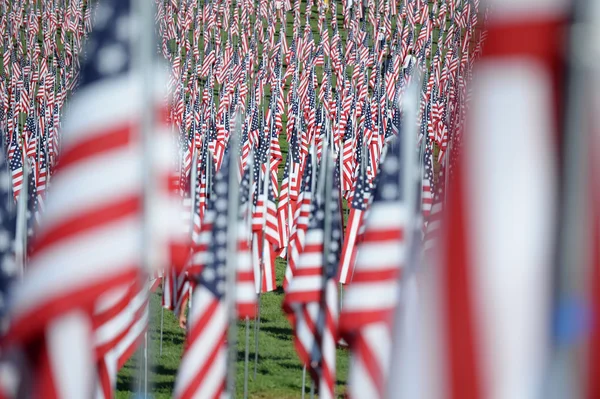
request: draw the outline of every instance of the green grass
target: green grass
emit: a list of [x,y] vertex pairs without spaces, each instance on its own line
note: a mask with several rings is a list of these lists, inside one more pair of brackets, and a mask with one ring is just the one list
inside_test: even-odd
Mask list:
[[[291,328],[281,309],[284,292],[280,289],[275,292],[263,295],[261,301],[261,321],[259,337],[259,359],[256,379],[253,379],[254,339],[254,322],[250,321],[250,363],[249,398],[276,399],[297,398],[301,396],[302,382],[302,367],[293,346]],[[149,332],[149,391],[154,398],[171,398],[174,384],[181,357],[185,338],[184,331],[180,329],[172,312],[164,310],[163,353],[159,355],[161,303],[160,290],[151,296],[151,322]],[[116,398],[131,398],[137,390],[139,380],[138,353],[123,367],[118,376]],[[245,322],[239,322],[238,327],[238,352],[236,370],[236,398],[243,398],[244,364]],[[349,361],[347,350],[337,349],[337,385],[336,392],[341,396],[344,392]],[[278,259],[277,268],[277,280],[280,286],[286,264]],[[308,377],[305,392],[309,392]]]

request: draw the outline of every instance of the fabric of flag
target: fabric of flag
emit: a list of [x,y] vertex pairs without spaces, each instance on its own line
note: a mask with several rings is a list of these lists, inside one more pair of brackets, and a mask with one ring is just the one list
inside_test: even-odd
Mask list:
[[[130,72],[130,30],[116,29],[130,22],[130,2],[106,0],[98,4],[95,31],[89,42],[88,57],[82,66],[80,90],[71,102],[70,114],[62,130],[62,150],[60,166],[53,177],[53,194],[48,200],[43,222],[32,245],[30,261],[22,283],[15,287],[11,312],[12,320],[6,341],[18,345],[39,344],[34,363],[46,361],[51,366],[40,368],[34,395],[65,397],[88,397],[92,391],[96,365],[92,334],[94,305],[103,293],[131,283],[140,273],[143,183],[141,165],[142,152],[137,135],[140,115],[140,87]],[[47,284],[48,280],[61,281],[61,285]]]
[[285,273],[284,282],[284,290],[286,290],[295,273],[299,259],[300,254],[303,252],[306,240],[306,232],[308,228],[313,204],[312,181],[312,160],[310,155],[309,155],[302,180],[302,188],[294,214],[293,228],[290,234],[290,242],[288,250],[288,262]]
[[10,145],[9,154],[10,161],[9,163],[12,179],[12,191],[16,202],[23,186],[23,179],[24,175],[23,170],[23,157],[22,148],[19,142],[16,137],[18,135],[14,134],[13,139]]
[[[10,288],[18,273],[16,260],[14,251],[16,228],[16,209],[12,192],[11,179],[8,166],[8,162],[4,151],[0,151],[0,332],[5,333],[8,326],[8,308]],[[5,148],[3,144],[4,140],[3,134],[0,138],[0,148]]]
[[244,171],[240,185],[240,209],[238,218],[237,235],[238,233],[237,274],[236,303],[238,318],[242,319],[255,317],[257,296],[256,297],[254,275],[250,245],[251,234],[250,207],[249,195],[250,193],[250,167]]
[[380,398],[384,397],[389,372],[393,315],[396,307],[400,272],[405,260],[404,239],[406,212],[400,175],[400,147],[397,142],[391,144],[384,159],[376,182],[373,202],[366,219],[365,231],[357,251],[356,263],[352,283],[346,290],[340,317],[340,332],[350,345],[353,360],[349,374],[349,398]]
[[222,165],[215,179],[215,188],[216,198],[215,203],[216,217],[212,233],[213,237],[209,251],[215,255],[213,261],[205,266],[200,275],[192,297],[192,303],[189,319],[190,327],[187,337],[187,343],[177,375],[173,397],[180,398],[207,397],[212,398],[220,397],[224,392],[225,388],[227,351],[226,339],[227,329],[227,306],[225,302],[228,220],[229,166],[229,153],[225,152]]
[[364,225],[363,221],[371,200],[372,185],[362,165],[359,169],[350,206],[350,210],[344,236],[343,248],[342,250],[338,275],[338,281],[343,284],[348,284],[352,279],[356,258],[357,245],[360,240],[361,235],[361,229]]
[[425,231],[428,220],[429,222],[430,214],[432,209],[434,188],[433,184],[434,174],[432,158],[433,158],[433,142],[427,137],[423,137],[422,140],[425,140],[423,159],[424,166],[423,168],[422,187],[421,206],[421,210],[424,222],[423,231]]
[[94,342],[96,350],[97,364],[97,380],[96,397],[109,399],[114,397],[118,372],[132,356],[143,338],[148,325],[149,313],[149,298],[152,282],[144,279],[136,279],[128,286],[124,286],[117,290],[110,291],[100,296],[96,303],[94,311]]

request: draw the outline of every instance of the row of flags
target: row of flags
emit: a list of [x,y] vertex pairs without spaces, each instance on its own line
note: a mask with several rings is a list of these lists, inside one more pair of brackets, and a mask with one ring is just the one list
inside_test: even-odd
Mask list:
[[[157,1],[158,51],[170,64],[170,76],[154,70],[153,61],[141,65],[133,44],[151,47],[150,35],[125,29],[134,17],[130,1],[104,0],[96,2],[5,2],[3,17],[26,29],[6,31],[10,74],[4,72],[5,135],[7,193],[20,198],[19,168],[31,166],[35,180],[44,161],[49,195],[25,202],[45,205],[30,246],[22,280],[13,286],[2,360],[20,370],[16,373],[0,373],[1,394],[66,397],[113,397],[118,371],[143,340],[148,324],[148,297],[162,279],[164,306],[176,310],[191,302],[186,344],[174,389],[174,397],[218,397],[231,392],[231,339],[227,336],[235,320],[256,317],[257,295],[276,290],[275,259],[286,259],[283,310],[291,323],[297,354],[315,381],[320,397],[336,397],[336,344],[341,336],[348,342],[352,358],[347,393],[348,397],[536,397],[550,373],[578,361],[554,355],[562,343],[547,329],[567,290],[552,291],[551,282],[560,283],[564,264],[553,265],[563,221],[556,221],[563,182],[558,168],[574,160],[558,152],[561,63],[566,54],[560,43],[569,7],[560,0],[544,0],[544,13],[496,0],[494,15],[472,0],[335,2]],[[48,100],[75,87],[79,85],[61,129],[38,128],[50,120],[31,117]],[[56,62],[62,85],[29,104],[20,98],[31,94],[32,58],[38,66]],[[592,218],[580,227],[595,237],[597,201],[587,200]],[[93,22],[94,27],[80,71],[75,55]],[[572,372],[577,385],[592,398],[596,385]],[[585,248],[592,255],[589,269],[579,265],[574,273],[593,270],[597,245],[591,241]],[[597,184],[591,179],[580,195],[593,197]],[[593,327],[583,328],[576,343],[585,341]],[[583,368],[592,370],[597,359],[592,355]],[[347,285],[339,307],[340,283]],[[151,85],[141,77],[150,68]],[[489,36],[478,27],[486,20]],[[10,200],[5,211],[15,214]],[[350,211],[344,224],[343,207]],[[466,87],[473,77],[473,93]]]
[[[148,204],[171,204],[147,199],[138,124],[140,88],[133,72],[130,38],[122,31],[130,17],[130,3],[102,1],[98,3],[78,2],[16,2],[5,6],[14,20],[21,9],[55,17],[31,32],[27,47],[14,46],[21,34],[8,38],[5,50],[14,62],[6,80],[4,124],[15,198],[19,197],[23,167],[31,166],[35,180],[41,164],[52,182],[52,196],[44,210],[42,227],[37,227],[23,282],[15,292],[7,341],[20,349],[39,341],[43,349],[28,361],[34,366],[34,377],[50,385],[36,386],[37,392],[53,392],[60,397],[93,390],[98,397],[112,397],[118,372],[143,337],[148,321],[148,293],[163,279],[163,306],[179,311],[193,291],[187,344],[175,388],[175,397],[217,396],[225,391],[228,319],[233,311],[242,319],[256,315],[256,294],[275,291],[275,258],[287,259],[284,308],[294,329],[296,348],[324,396],[335,397],[335,344],[342,333],[354,348],[371,334],[381,334],[389,352],[394,289],[400,269],[393,244],[402,245],[402,219],[395,220],[391,231],[379,231],[378,200],[392,203],[393,214],[400,212],[399,157],[400,139],[404,92],[417,72],[427,75],[419,98],[423,122],[415,149],[425,147],[423,198],[433,189],[433,164],[442,162],[452,133],[462,127],[468,72],[481,51],[483,35],[477,31],[479,2],[372,1],[366,4],[343,3],[344,27],[338,26],[336,2],[311,4],[272,2],[210,2],[156,2],[160,52],[171,63],[168,108],[154,121],[174,128],[178,137],[178,176],[159,174],[183,201],[183,222],[172,236],[192,238],[188,260],[140,272],[142,247],[157,240],[168,250],[177,245],[154,231],[166,229],[148,214]],[[381,348],[367,345],[358,357],[355,386],[365,385],[375,396],[384,394],[385,360],[368,373],[361,373]],[[226,307],[228,236],[237,236],[235,308]],[[79,373],[74,384],[63,368],[35,366],[62,354],[70,344],[81,349],[71,360]],[[388,245],[390,253],[376,282],[365,259],[369,245]],[[377,290],[391,285],[390,297],[368,309],[352,306],[363,290]],[[339,314],[337,282],[350,283],[356,274],[356,288],[349,291],[347,311]],[[228,202],[231,174],[240,182],[240,209],[236,212]],[[36,289],[47,275],[64,276],[69,288]],[[61,106],[77,84],[78,89],[59,137]],[[86,37],[94,20],[94,31],[87,44],[80,76],[77,62],[82,39]],[[342,227],[343,202],[350,203],[350,223]],[[230,213],[237,213],[238,231],[227,230]],[[166,135],[152,138],[164,151],[170,146]],[[97,173],[97,184],[84,187],[84,176]],[[389,156],[381,178],[377,174],[384,152]],[[381,315],[355,325],[361,314]],[[282,137],[290,144],[286,157],[279,145]],[[429,198],[422,203],[426,226],[430,203]],[[155,207],[152,214],[169,214],[170,207]],[[317,31],[312,31],[313,8],[317,8]],[[234,134],[238,134],[239,149],[229,145]],[[20,99],[36,93],[32,104]],[[287,17],[293,16],[291,41]],[[375,199],[371,223],[366,216]],[[240,118],[239,132],[234,131],[235,118]],[[38,41],[53,35],[62,39]],[[69,187],[83,187],[71,195]],[[181,220],[162,216],[156,220]]]

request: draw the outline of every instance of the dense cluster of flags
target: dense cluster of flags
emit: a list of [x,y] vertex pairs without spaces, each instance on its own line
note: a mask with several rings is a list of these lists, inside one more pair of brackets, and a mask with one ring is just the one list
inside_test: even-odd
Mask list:
[[[548,298],[561,302],[568,288],[552,294],[549,282],[560,274],[552,268],[558,204],[551,202],[562,183],[556,165],[569,165],[553,144],[559,135],[560,66],[565,54],[559,43],[568,10],[560,0],[543,0],[549,11],[525,21],[517,6],[497,1],[495,18],[476,0],[365,0],[360,2],[324,0],[158,0],[152,5],[128,0],[12,1],[0,1],[0,25],[3,29],[0,122],[4,152],[0,158],[0,193],[12,198],[1,205],[2,287],[13,286],[8,311],[0,305],[4,338],[0,350],[0,396],[114,397],[117,373],[146,337],[150,293],[162,282],[163,306],[179,314],[189,308],[186,345],[174,388],[175,398],[218,397],[234,389],[235,322],[260,316],[258,297],[284,286],[283,311],[291,323],[295,348],[322,398],[336,398],[336,346],[343,337],[353,356],[346,395],[352,398],[419,397],[533,397],[545,379],[552,338],[547,332],[552,310]],[[157,41],[139,14],[154,7]],[[276,259],[286,263],[283,281],[276,280]],[[77,87],[64,120],[60,119],[66,98]],[[468,83],[477,76],[470,112]],[[157,66],[159,57],[170,65],[168,74]],[[597,207],[590,206],[597,230]]]

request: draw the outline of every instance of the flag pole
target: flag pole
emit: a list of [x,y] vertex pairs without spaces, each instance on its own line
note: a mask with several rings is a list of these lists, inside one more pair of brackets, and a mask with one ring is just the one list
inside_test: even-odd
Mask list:
[[160,338],[160,342],[159,355],[162,356],[163,342],[163,337],[164,319],[164,308],[161,304],[161,311]]
[[[155,149],[151,140],[151,132],[155,121],[154,108],[154,81],[153,77],[155,73],[154,46],[154,3],[143,0],[136,0],[132,3],[134,15],[138,16],[139,28],[133,32],[131,43],[133,49],[132,68],[134,75],[138,77],[140,86],[140,137],[142,149],[141,165],[143,176],[143,200],[141,265],[140,272],[143,282],[155,266],[157,260],[156,256],[152,226],[152,210],[154,209],[155,195],[154,181],[156,172],[154,163]],[[143,362],[140,362],[140,368],[144,366],[144,397],[147,397],[148,385],[148,360],[147,329],[144,336]],[[138,387],[138,395],[141,393],[141,372]],[[150,324],[150,317],[147,322]]]
[[301,399],[304,399],[305,397],[306,378],[306,365],[304,365],[302,375],[302,388]]
[[226,296],[229,318],[229,325],[227,338],[228,350],[229,354],[228,358],[227,377],[227,390],[229,398],[235,398],[236,378],[237,344],[237,323],[236,300],[237,260],[237,226],[239,210],[239,191],[237,178],[239,145],[241,133],[241,114],[238,110],[235,115],[235,128],[229,139],[229,171],[228,214],[227,255],[227,287]]
[[[249,364],[250,326],[250,320],[248,316],[246,316],[245,323],[245,348],[244,371],[244,399],[247,399],[248,395]],[[250,151],[249,158],[248,166],[249,178],[249,187],[251,188],[253,184],[253,179],[254,177],[252,172],[253,164],[253,155]],[[252,203],[251,199],[249,196],[248,208],[249,212],[247,212],[247,219],[246,221],[248,224],[246,232],[249,231],[251,232],[252,216],[250,203]],[[247,239],[252,237],[244,237]]]
[[250,317],[246,316],[245,321],[245,346],[244,369],[244,399],[248,399],[248,391],[249,369],[249,353],[250,323],[249,318]]
[[20,275],[18,276],[21,278],[23,277],[26,260],[27,246],[27,220],[29,173],[28,160],[26,156],[24,157],[23,166],[22,187],[18,198],[17,199],[17,213],[15,251],[17,264]]
[[257,301],[257,314],[254,325],[255,343],[254,368],[254,373],[253,378],[255,381],[257,374],[257,369],[259,350],[259,336],[261,317],[261,307],[262,287],[263,273],[262,262],[262,258],[259,267],[259,291]]

